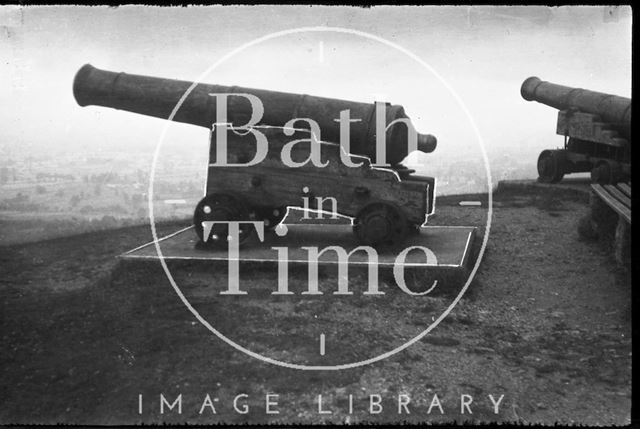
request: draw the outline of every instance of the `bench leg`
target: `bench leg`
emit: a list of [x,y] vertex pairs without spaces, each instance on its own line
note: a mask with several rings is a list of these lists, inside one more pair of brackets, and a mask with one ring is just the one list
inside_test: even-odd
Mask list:
[[618,222],[615,233],[614,247],[616,260],[619,264],[626,265],[630,263],[630,258],[631,244],[630,246],[631,227],[622,216],[619,216]]
[[594,193],[592,192],[590,199],[590,214],[593,228],[601,239],[610,243],[614,240],[615,229],[618,216],[616,212],[610,207]]

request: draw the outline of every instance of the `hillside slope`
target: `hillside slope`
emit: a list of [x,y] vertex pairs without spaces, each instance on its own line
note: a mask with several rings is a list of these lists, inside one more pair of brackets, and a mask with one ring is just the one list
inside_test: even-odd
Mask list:
[[[127,264],[114,257],[151,239],[148,227],[137,227],[82,235],[23,245],[0,247],[0,292],[3,318],[0,351],[1,390],[0,423],[57,423],[101,424],[171,422],[212,423],[216,422],[431,421],[466,420],[541,423],[628,424],[631,400],[631,331],[630,276],[615,265],[606,249],[594,242],[584,242],[577,233],[577,221],[588,211],[586,195],[573,189],[521,187],[502,189],[495,194],[491,232],[485,257],[468,293],[436,329],[412,347],[379,363],[344,371],[298,371],[265,364],[240,353],[206,331],[178,299],[158,264]],[[338,360],[357,360],[381,353],[418,333],[452,300],[450,295],[433,295],[418,301],[394,292],[375,300],[358,295],[346,300],[314,301],[299,295],[272,300],[262,285],[276,274],[260,269],[242,274],[244,287],[257,293],[229,302],[201,295],[197,305],[226,334],[250,348],[280,359],[301,362],[316,362],[318,325],[328,334],[327,352]],[[433,224],[478,226],[481,234],[487,217],[485,209],[457,206],[459,199],[486,200],[486,194],[440,198]],[[207,269],[175,273],[179,281],[219,283],[226,281],[224,274]],[[171,400],[183,393],[183,413],[160,414],[158,402],[161,392]],[[234,395],[247,392],[251,412],[240,416],[231,408]],[[265,415],[266,393],[279,393],[280,415]],[[369,394],[382,395],[383,413],[370,415],[367,411]],[[398,415],[396,397],[404,393],[411,394],[410,414]],[[198,412],[207,393],[216,398],[217,415]],[[460,394],[474,396],[473,414],[460,415]],[[435,392],[440,397],[444,412],[425,413]],[[487,395],[506,395],[496,416]],[[334,414],[318,415],[317,394]],[[161,234],[177,230],[182,224],[161,225]],[[335,287],[336,278],[323,277],[321,287]],[[354,394],[354,413],[348,415],[348,394]],[[138,414],[138,394],[144,394],[143,414]],[[290,282],[301,281],[296,273],[290,274]]]

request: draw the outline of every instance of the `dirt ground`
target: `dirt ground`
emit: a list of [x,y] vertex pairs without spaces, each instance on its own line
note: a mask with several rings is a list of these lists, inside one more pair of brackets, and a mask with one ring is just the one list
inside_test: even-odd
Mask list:
[[[631,401],[631,283],[628,269],[616,265],[606,244],[581,238],[577,231],[578,220],[588,212],[588,195],[578,189],[522,186],[500,189],[495,193],[492,223],[487,249],[479,270],[468,291],[446,319],[418,343],[378,363],[339,371],[301,371],[264,363],[243,354],[213,335],[184,307],[158,264],[121,261],[116,256],[151,239],[148,226],[80,235],[36,243],[0,247],[0,288],[2,311],[0,355],[0,423],[72,423],[81,424],[294,422],[298,423],[347,422],[463,422],[578,423],[592,425],[629,424]],[[226,285],[226,273],[211,267],[182,265],[170,268],[196,310],[220,332],[250,350],[281,361],[328,365],[367,359],[393,349],[423,331],[452,301],[457,289],[416,298],[403,293],[381,277],[382,296],[363,296],[367,278],[353,277],[353,296],[270,295],[278,281],[275,272],[262,266],[241,274],[243,288],[251,292],[243,297],[217,295]],[[456,205],[465,198],[486,201],[486,195],[439,198],[433,225],[477,225],[482,238],[487,210]],[[182,412],[160,408],[160,394],[172,403],[181,393]],[[337,279],[330,272],[320,276],[320,290],[335,290]],[[305,286],[302,272],[288,275],[292,291]],[[398,414],[398,396],[410,396],[409,413]],[[371,395],[381,395],[381,413],[369,412]],[[233,399],[242,393],[239,403],[248,405],[247,415],[234,411]],[[461,394],[473,397],[469,412],[461,413]],[[279,414],[267,414],[265,400],[277,401]],[[326,334],[326,355],[319,355],[318,337]],[[181,224],[161,225],[161,233],[174,232]],[[504,395],[496,415],[489,394],[496,400]],[[209,393],[216,415],[209,406],[199,412]],[[322,395],[322,409],[332,414],[319,414],[318,395]],[[442,411],[432,406],[435,394],[440,400]],[[139,413],[139,394],[144,399]]]

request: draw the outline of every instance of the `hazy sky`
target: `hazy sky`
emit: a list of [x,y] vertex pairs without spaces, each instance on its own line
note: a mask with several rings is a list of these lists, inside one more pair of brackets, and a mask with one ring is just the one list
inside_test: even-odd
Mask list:
[[[333,26],[364,31],[396,43],[424,60],[457,91],[478,125],[490,153],[517,144],[526,149],[542,149],[554,142],[556,110],[522,100],[518,91],[523,80],[532,75],[557,83],[630,97],[631,77],[631,8],[591,7],[373,7],[368,9],[351,7],[269,6],[160,8],[136,6],[108,7],[56,7],[0,6],[0,115],[0,146],[6,150],[20,145],[36,152],[59,145],[87,152],[127,147],[151,150],[157,142],[163,121],[104,108],[77,106],[71,91],[74,75],[85,62],[109,70],[193,80],[222,56],[254,39],[279,31],[308,26]],[[307,33],[279,37],[252,47],[235,56],[205,78],[205,82],[253,87],[372,102],[377,99],[403,105],[420,131],[435,134],[439,140],[437,159],[444,161],[459,152],[477,150],[477,141],[467,118],[451,94],[433,74],[402,53],[380,43],[347,33]],[[176,125],[167,142],[180,141],[183,149],[200,151],[206,148],[206,130]]]

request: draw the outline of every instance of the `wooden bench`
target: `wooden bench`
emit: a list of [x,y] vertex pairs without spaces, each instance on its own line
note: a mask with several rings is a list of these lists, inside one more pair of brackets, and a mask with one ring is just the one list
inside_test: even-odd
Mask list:
[[630,259],[631,205],[631,188],[630,184],[624,183],[619,183],[615,185],[608,185],[592,184],[591,215],[596,230],[600,236],[613,236],[615,257],[620,264],[628,264]]

